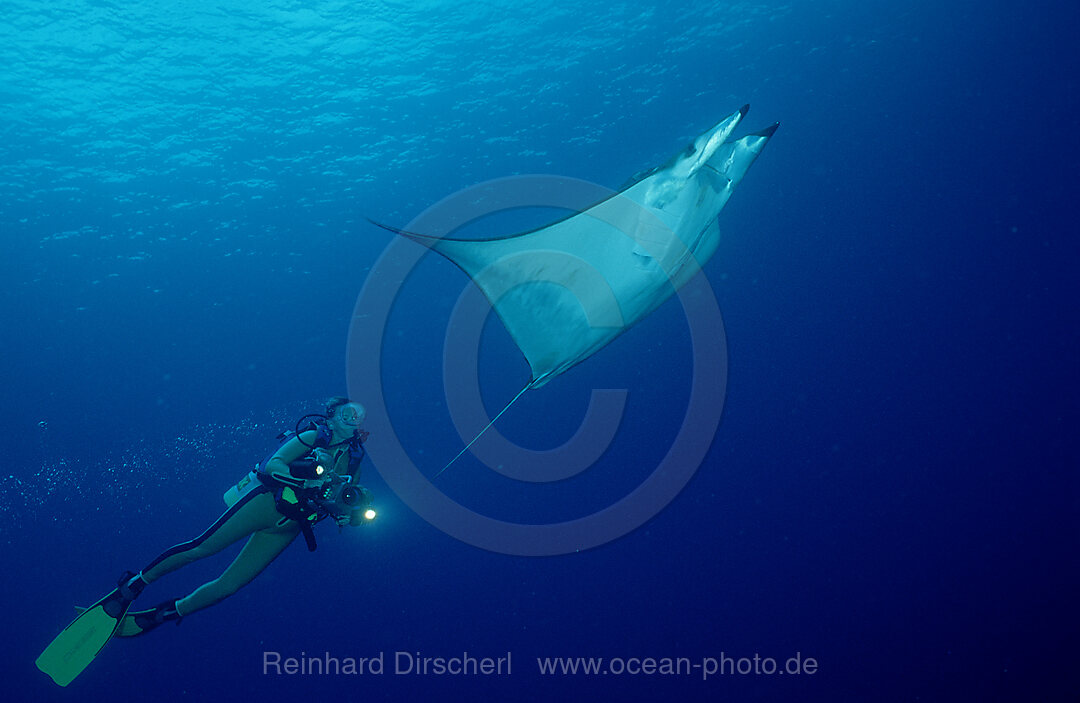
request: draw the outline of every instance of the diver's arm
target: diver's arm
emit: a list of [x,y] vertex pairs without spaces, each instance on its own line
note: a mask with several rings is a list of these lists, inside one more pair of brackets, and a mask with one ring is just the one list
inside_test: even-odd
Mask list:
[[305,485],[305,478],[292,475],[290,464],[312,451],[309,446],[305,446],[304,441],[309,445],[314,445],[317,437],[317,432],[313,430],[302,432],[298,437],[294,437],[282,445],[264,467],[265,472],[280,482],[296,487],[301,487]]

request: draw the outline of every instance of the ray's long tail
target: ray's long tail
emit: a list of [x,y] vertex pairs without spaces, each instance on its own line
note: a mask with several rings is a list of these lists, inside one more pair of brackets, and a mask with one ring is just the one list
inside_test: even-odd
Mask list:
[[433,476],[433,479],[439,477],[467,451],[473,446],[487,430],[491,428],[496,421],[528,390],[533,387],[536,381],[530,381],[525,387],[521,389],[491,421],[456,455],[441,469]]

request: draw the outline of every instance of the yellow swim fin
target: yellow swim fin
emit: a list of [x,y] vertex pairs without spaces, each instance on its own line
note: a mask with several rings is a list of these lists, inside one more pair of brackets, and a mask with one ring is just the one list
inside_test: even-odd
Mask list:
[[[128,611],[126,615],[121,621],[114,634],[115,637],[131,637],[140,635],[147,632],[136,623],[135,616],[146,615],[154,612],[155,608],[137,611]],[[76,612],[80,614],[89,610],[89,608],[80,606],[75,606]]]
[[[36,660],[37,667],[52,678],[59,686],[66,686],[88,666],[116,632],[130,608],[131,602],[121,597],[119,587],[89,608],[84,609],[52,642]],[[107,603],[114,612],[120,608],[114,617],[106,609]]]

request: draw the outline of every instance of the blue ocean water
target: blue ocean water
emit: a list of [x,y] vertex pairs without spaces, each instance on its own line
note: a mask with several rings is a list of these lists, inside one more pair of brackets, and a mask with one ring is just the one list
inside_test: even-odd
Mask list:
[[[1080,485],[1076,476],[1078,310],[1075,199],[1080,106],[1073,43],[1079,13],[1074,3],[682,2],[561,3],[329,2],[48,3],[0,1],[0,232],[6,267],[0,288],[6,394],[0,508],[8,637],[0,644],[7,700],[295,700],[542,700],[1077,700]],[[557,174],[616,188],[637,171],[657,165],[743,103],[752,104],[743,132],[783,123],[720,217],[723,243],[704,271],[724,314],[729,364],[722,422],[700,469],[667,508],[629,535],[582,553],[536,558],[491,553],[457,541],[423,521],[385,485],[376,455],[364,472],[381,510],[375,524],[340,534],[323,524],[315,555],[296,544],[232,599],[139,640],[112,643],[69,689],[58,689],[32,662],[81,604],[99,598],[121,572],[202,531],[221,511],[220,494],[275,445],[274,436],[329,396],[346,392],[347,339],[357,297],[392,236],[367,219],[403,226],[435,202],[484,181],[520,174]],[[551,485],[521,487],[466,456],[437,485],[453,498],[499,520],[541,524],[594,513],[635,489],[679,432],[692,380],[688,323],[674,299],[595,357],[518,401],[497,428],[524,447],[553,448],[574,435],[595,388],[628,388],[627,416],[605,457],[581,477]],[[464,275],[430,255],[402,289],[382,343],[387,407],[413,462],[432,474],[462,447],[444,400],[441,345]],[[610,662],[684,657],[689,660],[814,658],[817,671],[795,675],[620,674]],[[494,318],[480,346],[480,386],[493,413],[528,381],[528,367]],[[436,657],[513,655],[510,676],[392,674],[395,651]],[[264,652],[293,656],[386,657],[387,673],[352,676],[264,674]],[[219,555],[154,583],[148,602],[180,595],[221,572],[231,556]],[[542,676],[538,657],[603,657],[610,674]]]

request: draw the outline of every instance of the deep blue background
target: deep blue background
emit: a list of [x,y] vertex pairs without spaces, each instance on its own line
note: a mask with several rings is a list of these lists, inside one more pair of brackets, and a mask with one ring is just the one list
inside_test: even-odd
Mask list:
[[[0,215],[6,444],[0,505],[6,611],[2,669],[10,700],[295,700],[515,699],[930,700],[1076,700],[1078,555],[1076,193],[1078,114],[1074,4],[1060,2],[907,4],[841,1],[776,5],[515,3],[508,9],[440,3],[161,5],[4,3]],[[337,536],[325,528],[316,556],[295,545],[252,585],[225,603],[137,642],[114,642],[69,690],[57,689],[32,662],[71,615],[70,604],[95,600],[121,571],[196,533],[218,514],[220,492],[270,449],[278,430],[345,387],[345,341],[353,305],[368,269],[391,238],[364,217],[402,225],[434,201],[481,181],[517,173],[557,173],[616,187],[637,170],[656,164],[746,101],[749,129],[783,124],[720,218],[725,238],[706,272],[724,311],[731,366],[723,421],[705,464],[670,507],[635,533],[584,554],[536,559],[492,555],[449,539],[406,509],[368,468],[383,514],[372,528]],[[680,423],[689,381],[687,329],[678,305],[671,302],[589,362],[522,399],[499,428],[524,445],[550,448],[574,433],[593,387],[630,388],[632,405],[618,442],[582,482],[524,492],[466,459],[441,481],[454,497],[507,520],[561,519],[606,505],[633,488],[663,452]],[[434,471],[461,447],[441,400],[443,325],[464,279],[450,264],[426,260],[395,311],[386,381],[396,425],[418,463]],[[437,655],[514,652],[513,678],[263,678],[258,667],[264,649],[362,656],[401,649]],[[537,677],[535,656],[720,656],[815,656],[820,673],[796,678]],[[481,359],[485,397],[497,408],[527,380],[527,369],[498,323],[491,324]],[[157,583],[147,600],[179,595],[225,567],[225,556]]]

